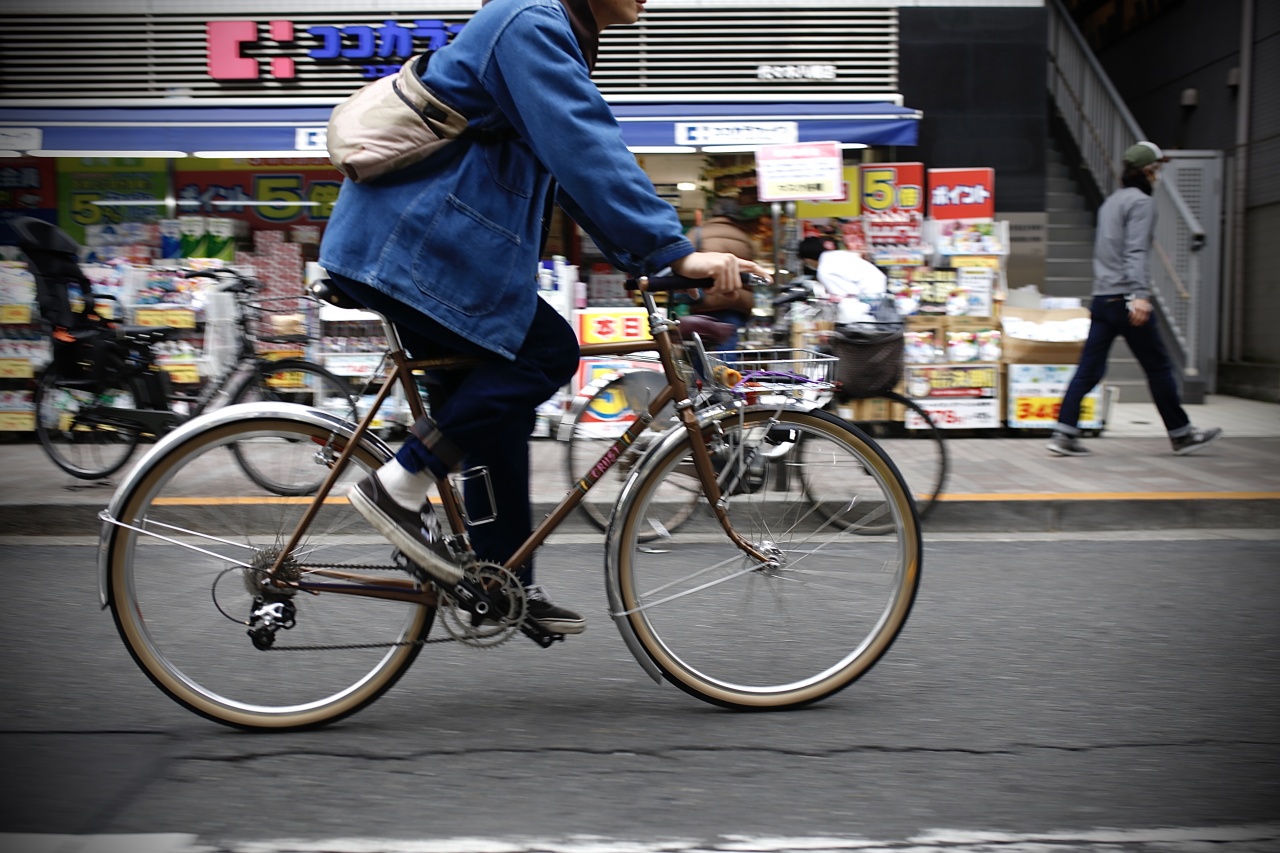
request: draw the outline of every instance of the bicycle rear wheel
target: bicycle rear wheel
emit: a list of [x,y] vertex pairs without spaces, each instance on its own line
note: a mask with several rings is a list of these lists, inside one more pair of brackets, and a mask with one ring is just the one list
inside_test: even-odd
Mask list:
[[[769,557],[763,564],[735,546],[703,501],[685,526],[658,547],[641,545],[645,516],[665,477],[688,463],[691,452],[687,437],[663,446],[639,470],[609,534],[610,601],[615,620],[633,648],[642,650],[649,664],[679,688],[713,704],[744,709],[782,709],[812,703],[847,687],[882,657],[907,620],[921,574],[921,540],[915,508],[892,463],[865,435],[823,412],[753,411],[725,418],[704,434],[714,451],[732,528]],[[873,538],[856,535],[860,526],[880,523],[890,521],[893,533]]]
[[[390,688],[415,659],[432,623],[435,607],[347,594],[363,584],[338,579],[333,573],[341,569],[360,576],[366,588],[399,584],[414,592],[425,585],[392,559],[392,548],[346,503],[345,487],[385,461],[385,454],[366,441],[354,451],[352,462],[285,564],[296,579],[322,588],[290,594],[262,586],[262,579],[310,501],[269,494],[228,461],[232,447],[247,444],[271,445],[269,476],[280,483],[308,481],[329,468],[319,458],[336,454],[335,434],[314,422],[247,415],[228,409],[205,417],[208,424],[170,434],[165,447],[113,502],[114,517],[130,527],[113,526],[107,545],[109,602],[119,633],[139,667],[166,695],[201,716],[243,729],[299,729],[324,724],[358,711]],[[280,605],[277,617],[294,623],[277,631],[270,649],[257,648],[247,630],[265,624],[253,611]]]
[[[348,384],[318,364],[298,359],[284,359],[277,361],[261,363],[259,372],[248,379],[235,394],[232,403],[269,401],[301,404],[332,414],[354,424],[358,421],[356,402]],[[323,481],[326,468],[312,469],[308,478],[298,482],[275,480],[270,472],[279,470],[262,458],[263,443],[236,445],[231,448],[238,464],[254,482],[277,495],[294,496],[314,494]]]
[[112,414],[110,408],[132,409],[142,397],[134,377],[115,377],[105,387],[89,379],[64,379],[50,366],[41,377],[34,394],[33,401],[36,414],[35,431],[41,445],[55,465],[75,477],[88,480],[105,478],[116,472],[129,460],[140,439],[138,426]]
[[[638,369],[607,379],[592,391],[588,389],[576,403],[560,429],[566,430],[566,475],[570,488],[599,461],[613,442],[644,412],[655,395],[666,386],[665,377],[660,372]],[[583,515],[602,531],[606,528],[623,484],[630,472],[653,440],[676,422],[674,405],[667,405],[651,425],[619,458],[585,495],[580,505]],[[689,518],[700,496],[700,486],[691,469],[675,471],[652,501],[642,540],[649,541],[675,530]]]

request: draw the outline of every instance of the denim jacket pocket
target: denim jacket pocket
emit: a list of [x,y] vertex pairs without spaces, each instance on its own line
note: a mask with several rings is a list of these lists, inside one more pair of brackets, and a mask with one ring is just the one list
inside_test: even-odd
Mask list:
[[[515,265],[523,255],[520,235],[489,219],[451,194],[446,197],[414,257],[412,271],[414,281],[419,289],[441,303],[467,316],[490,314],[502,300],[503,292],[512,280]],[[478,260],[483,260],[484,275],[482,281],[467,273],[476,268]]]

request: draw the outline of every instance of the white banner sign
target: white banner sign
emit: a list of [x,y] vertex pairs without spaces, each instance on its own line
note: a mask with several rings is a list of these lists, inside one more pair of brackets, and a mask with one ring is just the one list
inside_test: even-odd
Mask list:
[[841,150],[838,142],[817,142],[772,146],[756,151],[758,199],[762,201],[835,200],[843,198],[845,191]]

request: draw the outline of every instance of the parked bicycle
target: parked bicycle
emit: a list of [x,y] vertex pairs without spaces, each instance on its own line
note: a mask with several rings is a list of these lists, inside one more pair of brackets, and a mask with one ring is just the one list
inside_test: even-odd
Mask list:
[[[838,382],[826,393],[814,393],[794,402],[838,414],[840,405],[851,400],[866,400],[851,422],[875,438],[895,462],[914,496],[922,519],[927,516],[945,486],[948,469],[947,450],[943,434],[923,407],[894,390],[882,390],[869,397],[852,395]],[[629,364],[601,373],[579,391],[562,417],[556,436],[565,446],[566,475],[571,484],[580,471],[642,414],[665,382],[653,356],[632,359]],[[582,514],[597,528],[606,529],[618,495],[631,470],[652,441],[677,422],[674,406],[669,404],[625,450],[610,473],[581,503]],[[648,539],[659,538],[683,525],[697,505],[700,494],[697,481],[687,478],[672,481],[666,515],[652,517]],[[779,336],[789,340],[791,323],[826,315],[807,282],[798,280],[774,300],[783,315]],[[734,366],[744,371],[767,368],[778,350],[737,350],[732,355]],[[769,477],[769,467],[786,466],[785,444],[756,459],[756,479]],[[890,532],[891,525],[859,524],[856,531],[865,535]],[[815,340],[815,346],[830,349],[826,340]],[[728,354],[712,352],[712,356],[727,360]],[[845,374],[858,367],[844,365]]]
[[[50,323],[61,329],[66,340],[55,339],[55,358],[41,374],[34,395],[36,437],[53,463],[76,478],[91,480],[110,476],[125,466],[143,437],[163,435],[222,400],[234,403],[268,400],[305,403],[355,420],[357,402],[347,383],[318,364],[297,357],[274,360],[257,350],[259,341],[297,346],[308,340],[304,334],[275,335],[262,327],[263,306],[256,296],[262,285],[255,279],[227,268],[186,272],[186,277],[212,278],[211,292],[232,294],[235,360],[193,394],[176,392],[156,356],[155,345],[181,335],[179,328],[114,325],[92,314],[95,298],[74,260],[74,242],[60,230],[38,220],[11,219],[36,278],[38,299],[45,316],[64,320]],[[282,495],[308,494],[318,483],[270,481],[249,462],[242,446],[229,449],[239,465],[262,486]],[[66,286],[73,280],[80,285],[86,307],[74,312]]]
[[[831,397],[823,403],[829,412],[849,411],[844,406],[852,403],[852,414],[847,418],[877,441],[895,461],[915,498],[921,519],[928,518],[945,487],[949,471],[948,452],[944,433],[923,406],[892,388],[878,388],[871,392],[861,391],[858,374],[867,368],[856,345],[834,345],[831,331],[821,331],[809,335],[812,345],[824,351],[835,351],[844,361],[839,376],[853,381],[840,381]],[[801,278],[791,282],[773,301],[781,320],[774,333],[789,338],[795,324],[826,326],[828,330],[834,326],[832,304],[820,298],[813,279]]]
[[[713,704],[753,710],[811,704],[848,686],[882,657],[907,620],[920,578],[922,550],[917,514],[893,462],[859,430],[825,412],[803,410],[793,401],[830,388],[831,358],[795,352],[749,379],[673,338],[677,323],[658,315],[651,290],[706,284],[678,279],[640,282],[654,340],[582,346],[583,357],[657,351],[665,381],[641,416],[605,450],[503,566],[479,560],[470,552],[467,510],[481,517],[489,472],[473,468],[439,482],[440,516],[452,532],[445,538],[466,567],[462,581],[451,587],[435,583],[378,535],[339,494],[391,458],[393,451],[369,430],[383,401],[398,387],[417,418],[425,409],[413,372],[467,368],[464,359],[410,359],[392,324],[384,320],[391,367],[370,411],[356,424],[315,408],[272,402],[237,405],[203,415],[167,435],[134,467],[103,514],[99,569],[101,597],[135,661],[159,688],[184,707],[218,722],[249,730],[314,727],[352,714],[383,695],[431,642],[490,648],[521,633],[546,648],[560,639],[527,614],[524,589],[513,574],[575,509],[664,408],[673,403],[680,419],[635,464],[618,496],[606,540],[605,578],[609,613],[644,671]],[[276,498],[222,462],[222,448],[247,442],[277,478],[309,480],[319,471],[325,480],[310,497]],[[679,481],[696,482],[702,499],[683,527],[656,547],[643,542]],[[766,481],[753,477],[757,458],[784,448],[789,463]],[[694,394],[687,383],[691,355],[714,393]],[[860,526],[892,519],[892,535],[854,536]]]

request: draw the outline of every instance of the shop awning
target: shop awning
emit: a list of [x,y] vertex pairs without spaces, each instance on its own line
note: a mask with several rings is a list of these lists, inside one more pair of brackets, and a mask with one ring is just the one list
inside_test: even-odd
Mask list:
[[832,141],[849,144],[878,145],[916,145],[921,111],[882,102],[853,102],[849,103],[762,103],[686,104],[614,104],[614,111],[623,129],[624,138],[629,146],[694,146],[721,145]]
[[[0,109],[0,150],[149,152],[284,152],[310,149],[324,153],[323,134],[331,106],[293,107],[198,107],[158,108]],[[848,144],[883,145],[916,145],[920,112],[887,102],[835,103],[615,104],[614,109],[629,147],[702,147],[721,144],[759,145],[774,142],[835,141]]]

